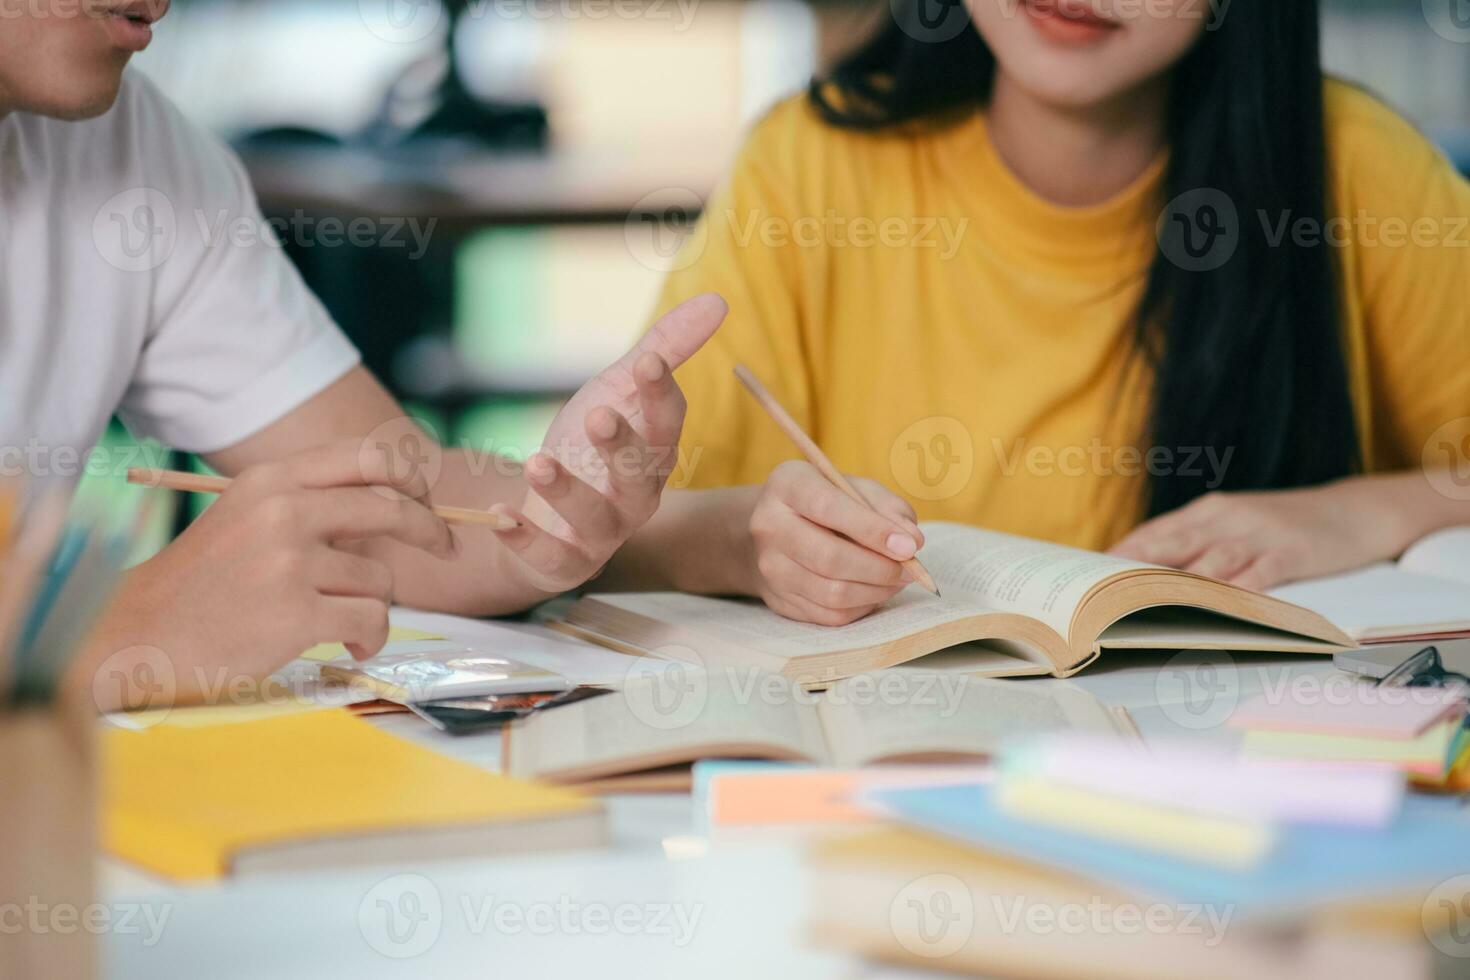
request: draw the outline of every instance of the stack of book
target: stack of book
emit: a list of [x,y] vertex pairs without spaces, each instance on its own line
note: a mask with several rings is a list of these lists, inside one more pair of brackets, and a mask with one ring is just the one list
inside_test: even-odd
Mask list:
[[1264,694],[1239,706],[1232,716],[1231,725],[1243,731],[1242,749],[1247,755],[1263,759],[1286,759],[1326,765],[1344,765],[1402,771],[1423,787],[1445,789],[1470,788],[1470,737],[1463,689],[1455,688],[1376,687],[1363,684],[1335,697],[1271,698]]
[[1241,758],[1190,745],[1144,747],[1124,741],[1061,736],[1006,749],[991,783],[886,789],[868,793],[867,802],[903,828],[822,843],[815,849],[812,928],[818,941],[868,956],[976,974],[1102,978],[1426,976],[1458,953],[1453,915],[1470,896],[1470,879],[1453,870],[1470,867],[1470,825],[1452,799],[1405,793],[1403,772],[1390,767],[1339,766]]

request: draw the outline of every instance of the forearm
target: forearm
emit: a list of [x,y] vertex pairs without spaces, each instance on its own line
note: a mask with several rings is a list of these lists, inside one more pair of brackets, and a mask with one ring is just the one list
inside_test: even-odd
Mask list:
[[[387,564],[394,576],[394,601],[419,608],[480,617],[516,613],[554,596],[527,583],[519,561],[489,530],[468,526],[453,526],[457,552],[450,560],[440,560],[417,549],[409,548],[387,538],[357,543],[351,550]],[[519,507],[527,492],[520,463],[504,457],[462,449],[445,449],[429,484],[433,503],[484,510],[498,503]]]
[[738,487],[709,490],[665,491],[658,513],[618,551],[597,581],[598,588],[615,591],[672,590],[715,595],[755,595],[754,547],[747,527],[760,487]]
[[1421,538],[1443,528],[1470,524],[1470,487],[1457,488],[1450,472],[1413,470],[1384,474],[1376,474],[1342,481],[1335,488],[1350,507],[1361,504],[1363,514],[1378,514],[1375,527],[1365,528],[1364,533],[1374,535],[1386,557],[1395,557]]

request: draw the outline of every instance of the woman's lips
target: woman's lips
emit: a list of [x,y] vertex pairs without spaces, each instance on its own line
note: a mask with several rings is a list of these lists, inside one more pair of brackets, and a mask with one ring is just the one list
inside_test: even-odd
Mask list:
[[1120,30],[1122,25],[1095,12],[1090,4],[1076,0],[1023,0],[1024,12],[1043,36],[1057,43],[1079,45],[1095,43]]

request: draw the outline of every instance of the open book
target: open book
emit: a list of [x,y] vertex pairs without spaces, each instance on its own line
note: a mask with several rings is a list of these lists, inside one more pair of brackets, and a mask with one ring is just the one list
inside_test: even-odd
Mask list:
[[[990,756],[1004,738],[1066,731],[1136,738],[1131,721],[1085,691],[1070,685],[1019,684],[957,674],[911,670],[849,678],[819,695],[806,694],[798,684],[755,669],[727,666],[669,674],[645,674],[634,678],[614,695],[589,699],[530,716],[504,729],[502,758],[505,772],[515,777],[609,789],[667,789],[688,781],[687,770],[668,772],[670,768],[709,758],[751,758],[808,762],[847,768],[879,763],[961,761]],[[608,777],[666,773],[675,782],[639,781],[620,783]]]
[[879,611],[847,627],[828,628],[786,620],[757,602],[668,593],[590,595],[578,601],[555,626],[585,638],[628,651],[699,662],[755,665],[813,687],[943,651],[942,663],[925,660],[923,667],[992,676],[1069,675],[1083,669],[1106,649],[1199,649],[1330,654],[1354,645],[1349,636],[1318,613],[1287,602],[1180,571],[961,525],[924,524],[926,543],[920,558],[938,581],[942,599],[912,585]]
[[1348,573],[1288,585],[1273,591],[1273,595],[1313,610],[1332,620],[1354,639],[1362,643],[1427,640],[1470,635],[1470,526],[1439,531],[1414,544],[1396,563],[1382,562]]

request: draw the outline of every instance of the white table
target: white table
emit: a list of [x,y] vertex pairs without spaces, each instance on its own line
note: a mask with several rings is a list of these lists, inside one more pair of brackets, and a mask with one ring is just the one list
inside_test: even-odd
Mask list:
[[[786,834],[703,848],[687,796],[609,797],[612,844],[606,851],[519,856],[505,859],[256,878],[199,888],[175,888],[109,862],[103,868],[102,901],[119,910],[138,903],[162,928],[103,938],[104,975],[121,980],[354,977],[586,977],[590,980],[668,977],[814,980],[899,975],[806,946],[802,936],[807,891],[801,839]],[[1146,740],[1177,736],[1229,738],[1219,723],[1238,700],[1274,685],[1335,683],[1341,675],[1325,657],[1235,657],[1203,654],[1110,656],[1072,680],[1030,679],[1015,683],[1077,685],[1111,705],[1127,707]],[[416,718],[398,715],[378,719],[384,728],[483,767],[497,768],[500,739],[486,735],[455,738],[435,732]]]

